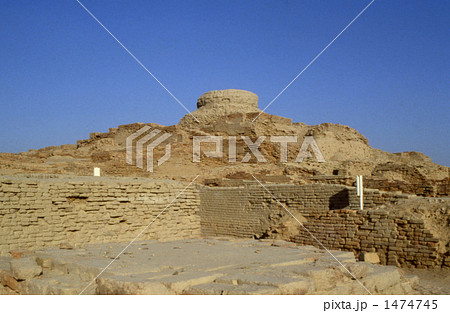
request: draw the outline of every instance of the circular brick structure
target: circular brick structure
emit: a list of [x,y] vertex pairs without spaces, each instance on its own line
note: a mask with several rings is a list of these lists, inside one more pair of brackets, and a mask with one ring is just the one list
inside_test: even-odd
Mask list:
[[229,105],[227,104],[237,105],[245,107],[258,108],[258,96],[251,92],[243,90],[233,89],[229,89],[225,90],[218,90],[212,91],[205,93],[198,99],[197,104],[197,109],[212,104],[220,104]]

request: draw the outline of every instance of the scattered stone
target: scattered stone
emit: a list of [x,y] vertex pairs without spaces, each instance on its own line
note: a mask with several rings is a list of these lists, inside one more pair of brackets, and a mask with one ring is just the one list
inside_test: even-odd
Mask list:
[[10,251],[11,256],[15,259],[17,259],[34,254],[35,252],[31,250],[25,250],[21,251]]
[[10,267],[12,274],[16,280],[20,281],[21,280],[26,280],[38,276],[42,273],[42,269],[36,262],[34,257],[26,257],[28,258],[14,259],[10,261]]
[[[101,272],[105,265],[104,253],[123,250],[123,243],[86,245],[82,253],[77,249],[72,250],[50,249],[37,253],[37,264],[33,258],[24,258],[11,261],[11,273],[2,272],[0,276],[3,285],[11,286],[23,294],[78,294],[84,290],[83,294],[295,294],[364,294],[368,292],[326,252],[311,246],[283,245],[281,241],[275,241],[276,246],[272,245],[273,241],[237,240],[190,239],[168,242],[146,241],[150,250],[139,250],[140,244],[130,246],[127,254],[123,254],[109,267],[107,272],[96,279],[89,288],[83,290]],[[401,276],[397,268],[366,263],[356,262],[353,253],[331,250],[334,256],[344,264],[348,270],[374,294],[409,294],[414,292],[409,281]],[[46,268],[43,274],[36,278],[42,271],[38,263]]]
[[67,242],[64,242],[60,243],[60,249],[65,249],[70,250],[74,249],[74,246]]
[[380,259],[377,253],[373,252],[363,252],[365,253],[361,253],[359,259],[361,261],[367,262],[373,264],[380,264]]
[[1,270],[0,273],[0,280],[2,285],[6,287],[6,286],[15,291],[20,292],[22,291],[21,285],[13,276],[11,272],[5,270]]
[[160,283],[156,282],[146,282],[138,281],[129,277],[114,277],[108,278],[104,277],[100,277],[96,280],[97,284],[96,293],[100,295],[164,295],[175,294],[166,287],[166,286]]
[[53,264],[52,259],[44,256],[37,256],[36,259],[36,263],[44,269],[49,269],[51,268]]
[[361,279],[361,278],[366,276],[367,274],[367,265],[363,263],[354,263],[356,264],[351,264],[348,266],[348,270],[354,275],[356,279]]
[[398,269],[392,266],[381,266],[378,268],[372,268],[369,274],[361,280],[366,287],[370,290],[376,293],[381,294],[388,294],[393,292],[394,294],[399,293],[403,293],[402,291],[398,292],[397,287],[401,287],[401,283],[408,281],[401,277]]

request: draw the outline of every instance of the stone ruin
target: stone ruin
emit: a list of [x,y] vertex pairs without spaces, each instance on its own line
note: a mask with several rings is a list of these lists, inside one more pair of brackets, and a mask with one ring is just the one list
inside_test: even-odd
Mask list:
[[[421,268],[444,269],[450,267],[450,233],[449,168],[433,163],[428,157],[416,152],[394,154],[371,148],[366,137],[347,126],[332,124],[308,125],[265,113],[258,109],[258,95],[247,91],[231,89],[207,92],[198,99],[196,111],[184,117],[179,124],[171,126],[139,123],[112,128],[106,133],[96,133],[74,145],[45,148],[17,154],[0,154],[0,293],[43,294],[73,294],[100,272],[104,263],[113,258],[121,243],[128,243],[170,203],[169,207],[138,240],[143,240],[118,262],[113,272],[97,279],[87,293],[108,294],[282,294],[365,293],[354,281],[359,278],[370,292],[384,294],[417,292],[414,279],[403,277],[398,268]],[[267,163],[245,162],[228,163],[227,148],[222,159],[203,158],[201,163],[192,164],[192,136],[221,135],[226,143],[231,136],[238,137],[236,151],[242,156],[249,148],[238,138],[276,135],[314,136],[327,162],[319,163],[311,159],[301,163],[294,163],[291,156],[299,149],[301,142],[289,146],[290,159],[284,163],[279,160],[279,145],[266,142],[259,147],[267,159]],[[146,125],[172,134],[172,157],[152,173],[125,163],[125,138]],[[141,257],[153,258],[146,249],[160,249],[165,250],[196,246],[205,253],[217,246],[231,262],[229,271],[216,270],[212,263],[200,265],[198,258],[190,259],[191,264],[170,263],[169,268],[150,262],[147,267]],[[240,272],[240,260],[232,254],[235,248],[252,259],[264,254],[265,266]],[[355,188],[355,175],[365,176],[364,211],[360,210]],[[324,252],[323,246],[342,256],[347,269],[333,268]],[[200,178],[172,203],[172,199],[199,173]],[[288,208],[310,232],[294,221],[272,195]],[[90,177],[93,166],[102,168],[102,177]],[[135,265],[128,271],[120,269],[125,263]],[[157,158],[165,153],[163,148],[154,150]],[[302,275],[293,280],[292,273],[301,269]],[[277,246],[277,258],[267,252]],[[263,183],[271,194],[254,180],[253,176]],[[280,267],[287,276],[279,277]],[[136,270],[134,279],[126,276]],[[163,255],[154,258],[162,262]],[[233,249],[220,248],[222,244]]]
[[258,96],[251,92],[243,90],[231,89],[226,90],[218,90],[207,92],[200,96],[197,102],[197,107],[198,109],[205,106],[215,106],[226,105],[242,107],[249,107],[254,109],[258,109]]
[[[363,175],[366,187],[389,192],[400,192],[430,197],[447,197],[450,193],[450,183],[449,168],[432,162],[430,158],[419,152],[391,153],[372,148],[367,138],[348,126],[328,123],[317,125],[308,125],[283,117],[262,113],[258,106],[258,97],[253,93],[242,90],[233,89],[206,92],[197,101],[197,110],[183,117],[177,125],[165,126],[152,123],[137,123],[110,128],[106,133],[91,133],[89,139],[80,140],[75,144],[49,147],[16,154],[0,153],[0,174],[7,175],[38,173],[91,176],[93,166],[102,168],[102,174],[107,176],[165,178],[181,181],[188,181],[201,172],[200,183],[212,186],[230,186],[245,185],[247,180],[253,180],[252,174],[262,182],[299,184],[320,183],[340,184],[354,187],[356,175]],[[128,165],[125,160],[125,141],[128,136],[144,126],[148,126],[171,134],[172,154],[170,159],[152,172]],[[203,158],[201,163],[192,163],[192,136],[219,136],[224,138],[224,153],[222,158]],[[248,162],[229,163],[227,146],[230,136],[236,137],[236,148],[239,162],[249,149],[240,136],[247,136],[252,140],[262,136],[268,138],[260,145],[260,151],[268,161],[255,167],[256,160],[253,156]],[[303,138],[308,135],[313,135],[325,158],[326,163],[319,163],[313,158],[300,163],[293,161],[301,146]],[[298,136],[298,142],[288,144],[288,162],[280,162],[280,144],[269,141],[270,136]],[[156,157],[164,155],[164,146],[155,148]]]

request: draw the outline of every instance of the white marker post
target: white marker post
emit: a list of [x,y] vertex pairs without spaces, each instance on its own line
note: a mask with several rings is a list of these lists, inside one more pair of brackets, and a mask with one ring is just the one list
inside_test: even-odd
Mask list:
[[363,176],[361,175],[357,175],[356,180],[357,196],[361,197],[360,198],[360,209],[363,210],[364,203],[363,200]]
[[94,176],[100,176],[100,168],[96,167],[94,167]]

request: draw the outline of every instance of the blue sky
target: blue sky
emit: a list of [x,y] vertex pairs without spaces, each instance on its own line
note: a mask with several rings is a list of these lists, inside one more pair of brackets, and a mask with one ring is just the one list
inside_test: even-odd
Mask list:
[[[72,143],[88,137],[90,132],[105,132],[110,127],[137,122],[153,122],[165,125],[176,124],[185,112],[82,8],[75,0],[53,1],[16,1],[0,1],[0,152],[16,152],[56,145]],[[368,138],[373,147],[392,152],[419,151],[428,155],[437,163],[450,166],[449,122],[450,118],[449,91],[449,1],[377,0],[356,22],[270,106],[267,112],[312,125],[327,122],[344,124],[356,129]],[[261,108],[266,106],[370,1],[355,0],[305,1],[130,1],[82,0],[84,5],[168,87],[191,111],[196,110],[196,100],[202,93],[212,90],[233,88],[249,90],[259,95]]]

